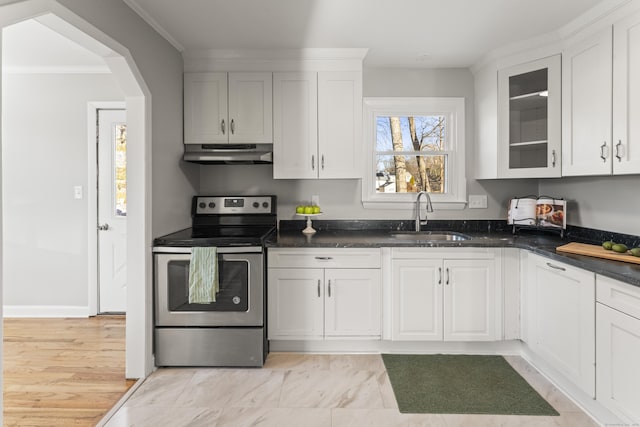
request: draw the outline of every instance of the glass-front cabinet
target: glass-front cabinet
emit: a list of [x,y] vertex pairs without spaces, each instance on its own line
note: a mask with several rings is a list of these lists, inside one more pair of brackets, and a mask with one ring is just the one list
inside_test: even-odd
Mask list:
[[538,60],[498,70],[498,178],[526,178],[561,177],[561,63],[560,54]]

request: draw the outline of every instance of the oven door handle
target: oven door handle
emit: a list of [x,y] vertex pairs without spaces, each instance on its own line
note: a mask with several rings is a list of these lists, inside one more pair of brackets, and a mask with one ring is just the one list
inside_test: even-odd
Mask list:
[[[264,250],[259,246],[232,246],[230,247],[217,247],[217,254],[250,253],[260,253]],[[162,253],[185,254],[190,254],[192,251],[192,247],[153,247],[153,253]]]

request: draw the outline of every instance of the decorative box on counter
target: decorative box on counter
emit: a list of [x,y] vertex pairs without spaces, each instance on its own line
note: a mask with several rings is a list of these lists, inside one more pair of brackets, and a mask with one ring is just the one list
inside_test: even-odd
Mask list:
[[519,227],[535,228],[553,230],[558,230],[562,236],[566,227],[566,199],[544,196],[525,196],[511,199],[508,211],[508,224],[513,226],[514,234]]

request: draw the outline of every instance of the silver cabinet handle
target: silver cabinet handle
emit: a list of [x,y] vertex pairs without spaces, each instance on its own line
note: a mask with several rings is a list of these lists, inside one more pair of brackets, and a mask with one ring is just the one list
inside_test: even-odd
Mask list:
[[331,295],[331,280],[329,280],[328,283],[328,296],[330,299]]
[[317,293],[318,297],[321,297],[321,280],[318,280],[317,289]]
[[98,225],[97,226],[97,230],[102,231],[110,230],[109,229],[110,227],[108,223],[104,223],[106,224]]
[[563,271],[566,271],[566,268],[552,264],[548,262],[545,264],[551,268]]
[[223,135],[225,134],[226,130],[225,120],[223,119],[222,118],[221,125],[221,130]]
[[322,256],[316,256],[315,259],[318,260],[330,260],[334,259],[332,257]]
[[552,150],[552,167],[555,167],[556,165],[556,150]]
[[312,155],[311,164],[312,170],[315,170],[315,155]]
[[439,274],[438,280],[438,284],[442,284],[442,269],[440,266],[438,269],[438,276]]
[[620,149],[622,148],[622,143],[620,139],[619,141],[616,145],[616,151],[615,156],[618,160],[620,162],[622,161],[622,157],[620,153]]
[[603,162],[607,162],[606,161],[607,156],[605,154],[605,150],[607,146],[607,144],[605,140],[600,148],[601,148],[601,152],[600,157],[603,161]]
[[231,134],[234,134],[235,132],[235,123],[233,118],[230,123],[230,126]]
[[325,164],[324,153],[321,157],[321,169],[324,170]]
[[449,268],[446,268],[446,280],[445,284],[448,285],[449,285],[450,280],[448,279],[450,279],[449,274]]

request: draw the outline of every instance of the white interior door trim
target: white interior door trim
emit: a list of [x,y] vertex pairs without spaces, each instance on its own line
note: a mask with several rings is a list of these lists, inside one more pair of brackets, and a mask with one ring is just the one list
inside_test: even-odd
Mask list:
[[86,195],[86,199],[88,214],[88,275],[87,279],[89,302],[89,316],[97,316],[98,308],[98,238],[96,230],[96,226],[98,221],[97,186],[97,144],[96,146],[97,134],[96,128],[98,109],[126,109],[126,102],[110,102],[94,101],[88,103],[87,114],[87,133],[88,155],[87,159],[88,163],[88,175]]

